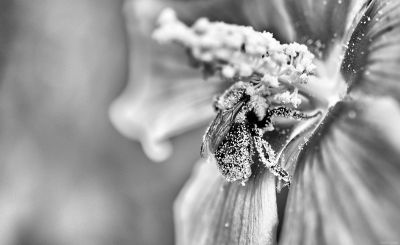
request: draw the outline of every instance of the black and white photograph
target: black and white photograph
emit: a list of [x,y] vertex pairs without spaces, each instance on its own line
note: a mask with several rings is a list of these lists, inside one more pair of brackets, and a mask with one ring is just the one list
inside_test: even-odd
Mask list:
[[0,245],[400,245],[400,0],[0,0]]

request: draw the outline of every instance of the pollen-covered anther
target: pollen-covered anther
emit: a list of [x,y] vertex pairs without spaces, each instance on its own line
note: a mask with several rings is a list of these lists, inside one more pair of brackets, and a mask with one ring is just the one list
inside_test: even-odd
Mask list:
[[211,22],[205,18],[200,18],[191,28],[178,20],[171,9],[167,9],[162,12],[158,21],[159,27],[153,32],[153,37],[160,42],[173,42],[178,43],[184,46],[189,50],[192,57],[200,63],[207,64],[207,71],[216,72],[224,78],[231,79],[236,76],[241,77],[251,77],[255,76],[267,81],[273,86],[277,86],[278,78],[282,77],[293,83],[298,82],[306,82],[315,69],[313,62],[314,56],[305,45],[296,43],[282,44],[274,38],[272,34],[268,32],[257,32],[252,27],[242,26],[220,22]]
[[288,91],[286,91],[274,95],[273,99],[275,103],[285,105],[290,105],[296,108],[300,105],[301,101],[301,99],[299,96],[297,88],[292,92]]

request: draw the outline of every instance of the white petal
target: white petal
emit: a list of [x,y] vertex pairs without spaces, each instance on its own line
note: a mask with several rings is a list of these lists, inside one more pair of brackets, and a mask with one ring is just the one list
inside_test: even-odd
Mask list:
[[393,98],[374,98],[356,102],[344,102],[338,104],[312,140],[308,144],[300,159],[294,180],[289,193],[288,205],[285,213],[284,228],[281,237],[282,244],[341,244],[345,245],[366,244],[394,244],[400,241],[400,235],[397,230],[400,223],[400,134],[396,127],[400,122],[400,108]]
[[369,1],[369,4],[365,7],[364,12],[360,13],[360,18],[349,41],[347,50],[342,67],[342,72],[349,84],[352,91],[361,91],[368,94],[379,95],[390,95],[400,101],[400,43],[400,1],[378,0],[375,1]]
[[291,21],[291,25],[295,33],[295,41],[306,44],[318,56],[326,58],[334,41],[340,41],[344,34],[349,21],[352,21],[349,15],[355,7],[355,3],[359,0],[318,0],[314,1],[306,0],[282,0],[283,3]]
[[[184,50],[177,46],[161,46],[151,39],[151,34],[138,25],[135,21],[133,10],[127,9],[130,44],[130,67],[128,84],[124,91],[112,104],[109,112],[112,123],[121,133],[130,138],[141,142],[144,150],[153,161],[163,161],[172,153],[172,147],[168,139],[181,133],[207,123],[214,115],[211,104],[213,96],[222,89],[223,84],[215,81],[204,81],[201,72],[190,67]],[[148,12],[145,16],[152,16]]]
[[195,168],[192,176],[181,192],[175,203],[175,219],[177,244],[187,245],[214,244],[222,245],[235,244],[276,244],[277,211],[276,202],[276,198],[275,177],[268,171],[261,169],[257,169],[251,178],[243,185],[240,183],[229,183],[222,179],[214,162],[208,162],[200,161]]

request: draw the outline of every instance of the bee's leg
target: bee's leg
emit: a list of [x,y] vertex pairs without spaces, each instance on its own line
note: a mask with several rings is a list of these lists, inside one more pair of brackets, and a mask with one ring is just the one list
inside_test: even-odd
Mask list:
[[297,110],[286,107],[281,106],[279,107],[278,107],[268,110],[267,115],[270,117],[274,116],[281,117],[290,118],[298,120],[303,120],[312,118],[320,114],[318,113],[320,112],[314,113],[316,114],[309,115],[305,113],[301,112]]
[[298,120],[304,120],[316,117],[316,116],[320,115],[320,111],[313,114],[309,114],[290,108],[285,107],[283,106],[279,106],[281,107],[276,107],[272,109],[267,109],[266,114],[263,119],[257,122],[256,125],[260,128],[266,129],[268,131],[272,131],[270,130],[274,128],[272,121],[272,117],[281,117]]
[[275,165],[269,168],[270,172],[277,176],[279,180],[282,180],[285,184],[286,185],[290,186],[291,181],[291,177],[288,172],[278,165]]
[[274,151],[268,142],[262,138],[262,132],[261,130],[256,128],[257,134],[254,138],[255,148],[258,154],[259,160],[268,168],[271,173],[275,175],[278,179],[284,181],[286,185],[290,185],[291,180],[291,176],[289,175],[287,171],[277,164],[276,156]]

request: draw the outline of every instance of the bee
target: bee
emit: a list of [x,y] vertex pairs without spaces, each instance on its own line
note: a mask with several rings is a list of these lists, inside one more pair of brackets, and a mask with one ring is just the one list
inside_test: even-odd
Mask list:
[[215,100],[214,109],[218,113],[207,129],[203,137],[201,152],[202,157],[212,156],[215,158],[218,169],[224,178],[229,182],[239,181],[243,183],[247,181],[252,174],[251,168],[254,163],[254,159],[258,159],[266,168],[279,179],[283,181],[286,185],[290,185],[291,177],[287,171],[277,164],[276,154],[269,143],[262,137],[268,128],[273,128],[272,121],[272,117],[280,117],[298,119],[305,119],[310,117],[296,110],[283,106],[278,106],[274,107],[267,105],[262,118],[256,112],[254,106],[250,105],[251,97],[247,92],[249,88],[251,89],[257,86],[257,83],[245,82],[238,82],[233,85],[224,93]]

